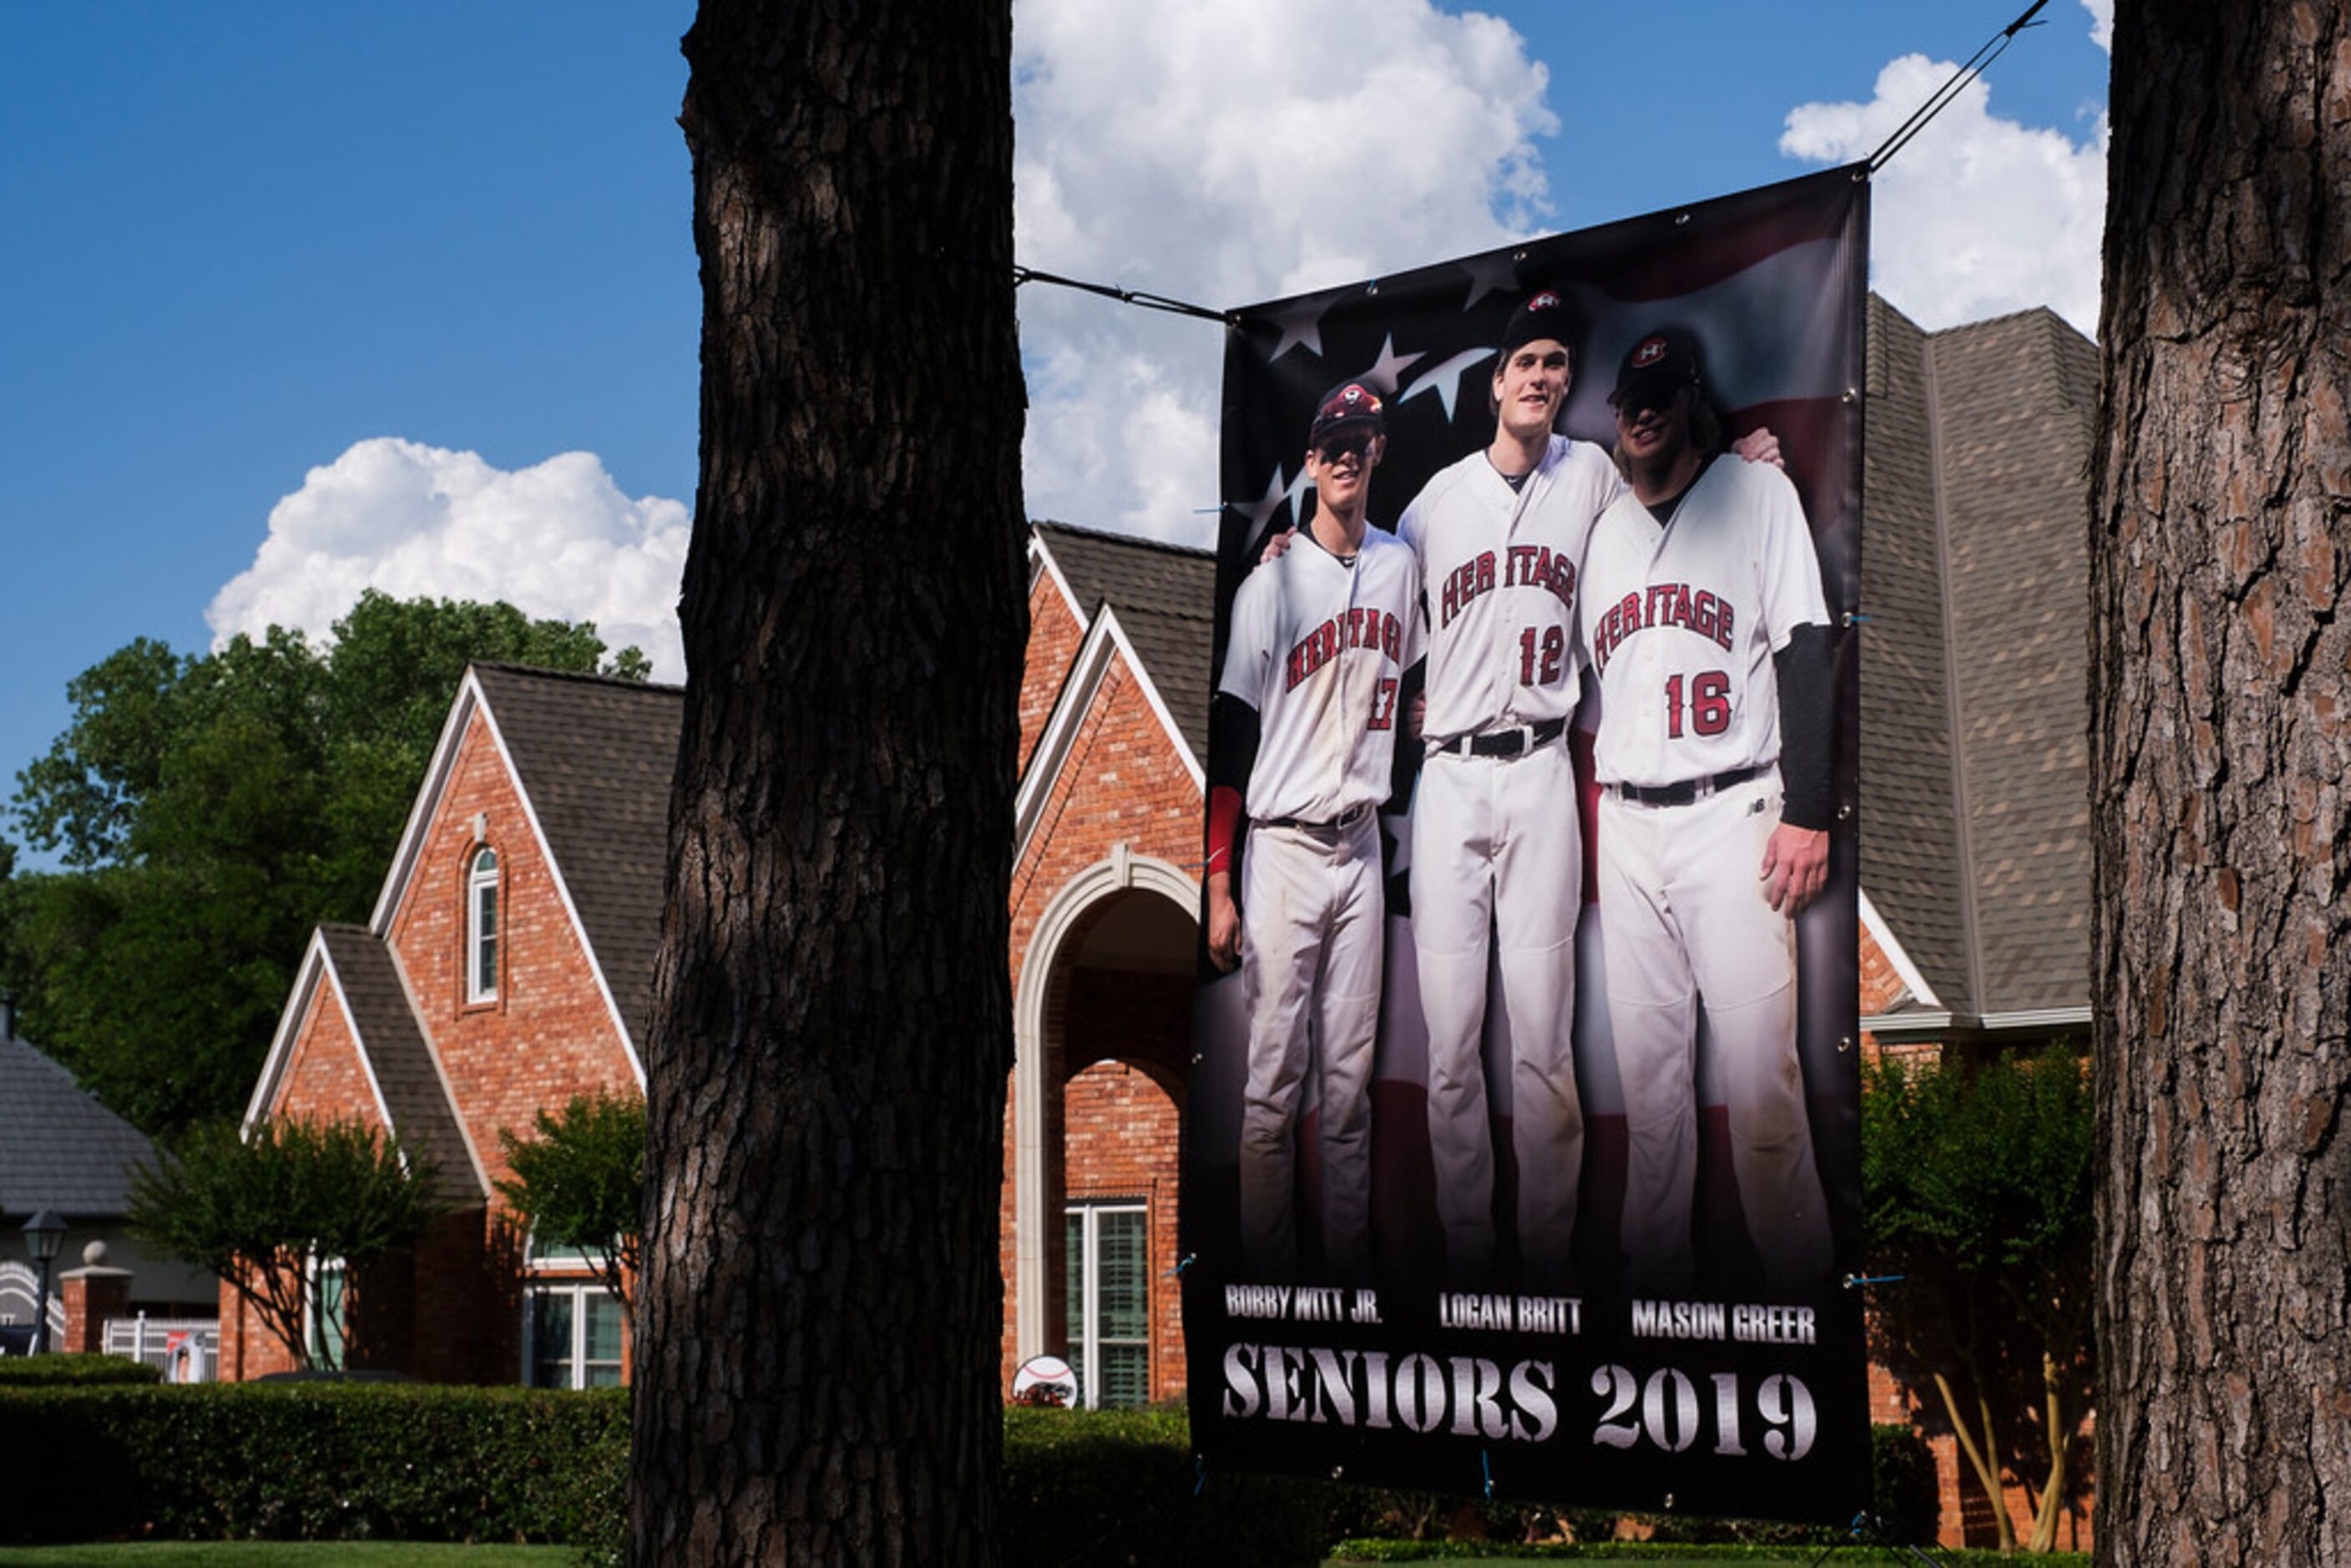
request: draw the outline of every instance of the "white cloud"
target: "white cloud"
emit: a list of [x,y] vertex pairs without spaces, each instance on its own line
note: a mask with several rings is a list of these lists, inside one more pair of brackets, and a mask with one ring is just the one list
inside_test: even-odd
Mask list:
[[656,679],[683,680],[684,660],[675,609],[691,520],[686,507],[674,500],[624,496],[592,453],[567,453],[512,473],[494,467],[478,455],[383,436],[359,442],[329,465],[309,470],[301,487],[275,505],[254,565],[221,589],[205,612],[217,643],[240,632],[257,635],[275,623],[322,639],[369,586],[400,598],[424,596],[509,601],[532,616],[593,622],[609,648],[637,644],[653,661]]
[[[1873,178],[1873,287],[1922,326],[1938,328],[2046,304],[2087,334],[2096,329],[2108,129],[2102,112],[2088,140],[2078,143],[2057,131],[2031,128],[1991,114],[1988,83],[1980,78],[1964,89]],[[1833,164],[1865,158],[1953,74],[1955,66],[1914,55],[1893,60],[1880,71],[1871,102],[1809,103],[1790,111],[1780,147],[1788,155]]]
[[[1489,16],[1446,16],[1424,0],[1207,0],[1144,9],[1083,0],[1015,0],[1016,254],[1024,266],[1225,308],[1489,247],[1541,226],[1547,190],[1533,140],[1558,126],[1543,101],[1548,74],[1509,25]],[[1215,422],[1223,339],[1216,324],[1150,313],[1034,284],[1019,300],[1031,407],[1023,471],[1030,515],[1195,541],[1211,538],[1217,486]],[[1317,72],[1336,37],[1346,38],[1346,70]]]
[[2092,40],[2099,47],[2111,55],[2114,23],[2114,0],[2081,0],[2092,18]]

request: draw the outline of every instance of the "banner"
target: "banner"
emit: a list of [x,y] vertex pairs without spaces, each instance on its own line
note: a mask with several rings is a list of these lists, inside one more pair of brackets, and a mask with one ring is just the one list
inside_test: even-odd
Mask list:
[[[1870,1500],[1858,1221],[1855,690],[1867,183],[1856,167],[1240,311],[1227,344],[1204,967],[1186,1121],[1183,1306],[1194,1441],[1207,1465],[1626,1510],[1845,1522]],[[1825,884],[1792,920],[1767,901],[1821,852],[1795,821],[1810,813],[1826,828]],[[1783,466],[1707,449],[1768,432]],[[1368,528],[1352,543],[1343,525],[1368,481]],[[1611,461],[1622,388],[1629,469]]]

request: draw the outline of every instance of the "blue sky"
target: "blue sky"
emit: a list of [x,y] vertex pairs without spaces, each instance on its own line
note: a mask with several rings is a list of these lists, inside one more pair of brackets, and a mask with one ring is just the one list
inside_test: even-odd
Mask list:
[[[670,0],[354,7],[258,3],[90,4],[0,12],[0,290],[12,304],[0,332],[0,603],[10,679],[0,686],[0,794],[68,722],[67,680],[137,635],[199,652],[225,631],[276,620],[319,632],[361,587],[517,600],[534,613],[592,616],[675,669],[669,618],[695,481],[698,302],[686,152],[675,125],[691,5]],[[1858,155],[2023,3],[1895,6],[1844,0],[1607,7],[1521,0],[1475,15],[1416,0],[1204,0],[1164,9],[1092,0],[1017,0],[1020,259],[1221,307],[1265,298],[1788,177]],[[1877,287],[1930,327],[2043,303],[2093,327],[2107,62],[2086,0],[2053,0],[1972,97],[1918,139],[1877,181]],[[1215,329],[1030,287],[1020,300],[1032,405],[1027,474],[1032,515],[1199,539],[1214,495]]]

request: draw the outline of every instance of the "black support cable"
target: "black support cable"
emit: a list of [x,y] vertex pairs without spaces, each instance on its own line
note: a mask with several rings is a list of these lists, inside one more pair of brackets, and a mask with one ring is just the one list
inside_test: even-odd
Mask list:
[[1872,153],[1866,162],[1867,172],[1873,175],[1967,86],[1981,75],[2007,47],[2016,34],[2030,26],[2043,26],[2032,19],[2045,5],[2048,0],[2037,0],[2021,16],[1989,41]]
[[1144,308],[1232,325],[1238,321],[1238,312],[1221,311],[1158,295],[1062,277],[1016,264],[1013,268],[1015,287],[1033,281],[1081,290]]
[[[1981,76],[2021,30],[2046,25],[2034,20],[2048,0],[2035,0],[2025,12],[1991,37],[1868,156],[1864,175],[1874,175],[1968,86]],[[1239,325],[1243,315],[1238,310],[1219,310],[1153,293],[1057,275],[1015,263],[1012,271],[1015,287],[1034,282],[1079,290],[1144,308],[1234,326]]]

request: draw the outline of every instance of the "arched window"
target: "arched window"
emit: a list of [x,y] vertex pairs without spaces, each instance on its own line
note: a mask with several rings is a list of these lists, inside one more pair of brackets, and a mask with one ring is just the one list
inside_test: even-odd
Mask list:
[[496,851],[486,846],[474,858],[467,879],[466,994],[469,1003],[495,1000],[498,990],[499,896],[499,865]]

